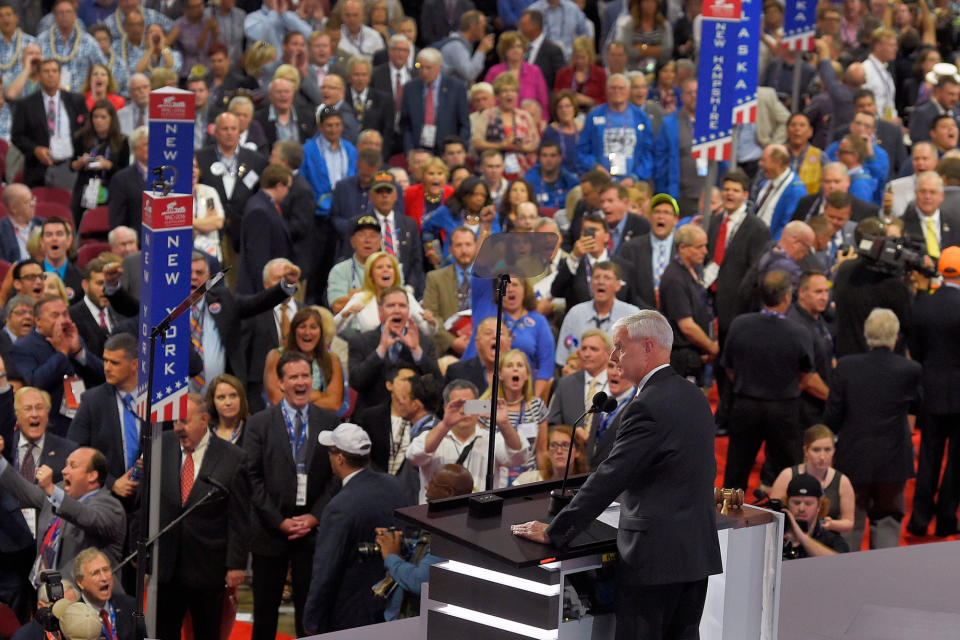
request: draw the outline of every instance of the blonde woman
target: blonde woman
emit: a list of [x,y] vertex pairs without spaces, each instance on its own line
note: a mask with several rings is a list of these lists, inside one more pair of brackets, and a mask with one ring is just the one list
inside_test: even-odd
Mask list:
[[[402,273],[396,258],[380,250],[370,255],[365,262],[363,287],[350,298],[342,310],[334,318],[339,336],[350,330],[364,332],[380,326],[379,295],[387,288],[396,286],[403,287]],[[428,310],[423,309],[407,288],[410,317],[414,319],[421,333],[431,337],[436,331],[436,321]]]
[[[498,390],[499,402],[498,425],[506,421],[516,429],[522,441],[529,446],[529,456],[523,465],[505,469],[506,478],[501,477],[501,485],[510,484],[525,471],[534,470],[538,467],[537,461],[542,459],[547,454],[547,407],[541,398],[534,394],[534,382],[529,362],[524,352],[517,349],[511,349],[501,356],[500,374],[500,384]],[[492,390],[489,386],[481,397],[489,399],[492,395]],[[489,419],[480,418],[481,423],[489,428]]]
[[595,54],[593,40],[586,36],[580,36],[574,40],[572,47],[571,64],[558,70],[554,82],[554,91],[571,90],[575,95],[577,105],[581,110],[586,111],[606,102],[606,73],[603,67],[595,63]]

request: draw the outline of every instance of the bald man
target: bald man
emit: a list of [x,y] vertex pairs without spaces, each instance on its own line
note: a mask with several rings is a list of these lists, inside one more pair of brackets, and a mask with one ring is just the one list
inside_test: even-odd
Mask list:
[[[808,221],[814,217],[823,215],[825,209],[827,196],[834,191],[849,191],[850,179],[845,166],[838,162],[831,162],[824,166],[821,179],[821,192],[802,197],[796,207],[793,214],[793,220]],[[851,220],[858,222],[869,217],[874,217],[878,215],[879,209],[877,205],[852,196],[851,211]]]
[[779,240],[764,253],[746,274],[738,290],[737,315],[761,310],[761,286],[766,276],[774,271],[782,271],[788,274],[791,287],[794,292],[804,271],[818,271],[824,268],[812,254],[815,238],[814,230],[807,223],[800,221],[792,221],[784,227]]
[[791,157],[785,146],[778,144],[770,144],[763,150],[759,163],[764,173],[764,179],[761,181],[754,212],[769,227],[773,238],[778,239],[782,230],[790,219],[799,202],[806,194],[806,187],[791,167]]
[[8,216],[0,220],[0,259],[12,264],[31,257],[26,248],[26,243],[32,230],[43,222],[35,216],[36,200],[28,187],[22,184],[15,183],[7,186],[2,192],[2,201],[8,212]]

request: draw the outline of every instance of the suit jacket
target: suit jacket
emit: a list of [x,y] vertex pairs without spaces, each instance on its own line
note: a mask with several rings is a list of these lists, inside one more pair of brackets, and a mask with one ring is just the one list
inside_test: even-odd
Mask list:
[[[268,164],[267,159],[259,154],[239,146],[237,150],[238,167],[245,166],[244,175],[237,180],[229,199],[226,194],[222,176],[212,174],[211,167],[217,160],[217,147],[213,145],[201,149],[194,154],[200,169],[200,182],[216,189],[224,209],[225,217],[223,233],[230,237],[235,251],[240,252],[241,220],[246,203],[255,191],[259,190],[259,177]],[[253,181],[246,177],[256,173],[257,178]]]
[[[11,218],[5,217],[0,220],[0,259],[12,264],[20,261],[20,249]],[[33,217],[28,224],[28,230],[31,231],[36,227],[40,226],[42,222],[41,218]]]
[[382,622],[386,601],[373,595],[370,587],[383,577],[384,569],[381,561],[362,561],[357,550],[358,543],[368,541],[374,528],[393,525],[396,521],[393,510],[405,505],[399,484],[393,476],[366,468],[352,477],[349,481],[324,509],[318,534],[310,587],[304,610],[303,625],[311,633],[322,633]]
[[148,188],[136,162],[118,171],[111,182],[110,195],[108,199],[109,223],[111,228],[123,225],[130,227],[136,232],[138,241],[141,235],[142,217],[142,194]]
[[[586,267],[586,256],[579,262],[576,273],[571,274],[566,260],[561,260],[557,268],[557,273],[551,287],[551,295],[555,298],[563,297],[566,301],[566,308],[570,309],[577,304],[592,299],[592,294],[587,276]],[[632,287],[629,269],[631,265],[621,257],[615,256],[610,260],[620,266],[623,284],[617,295],[621,300],[635,304],[636,296]]]
[[317,439],[320,431],[334,429],[340,421],[335,413],[310,405],[308,412],[307,435],[304,442],[307,480],[306,506],[296,506],[297,482],[297,469],[292,455],[291,444],[280,404],[270,407],[250,417],[245,426],[244,447],[250,487],[251,518],[250,525],[250,551],[255,554],[267,556],[283,555],[287,542],[286,536],[278,527],[284,519],[308,513],[321,520],[323,510],[339,483],[332,473],[326,449],[318,444]]
[[[737,301],[737,293],[741,282],[749,269],[764,252],[771,238],[770,231],[764,223],[755,215],[748,213],[733,237],[727,245],[723,262],[717,275],[716,284],[715,309],[718,320],[720,335],[723,336],[734,318]],[[713,216],[710,221],[708,233],[709,254],[712,260],[715,251],[717,235],[724,216]]]
[[910,124],[909,129],[910,137],[913,143],[930,140],[930,129],[934,119],[942,113],[944,113],[943,109],[936,101],[932,94],[929,99],[915,106],[910,115]]
[[[960,244],[960,211],[952,210],[941,206],[940,211],[940,247],[944,248]],[[904,235],[925,247],[925,238],[922,225],[926,223],[921,222],[920,213],[912,203],[907,206],[902,218],[904,226]]]
[[314,234],[315,226],[314,218],[315,200],[313,189],[303,176],[298,174],[293,177],[291,188],[287,196],[281,203],[282,213],[291,237],[293,246],[293,262],[299,266],[305,274],[311,274],[316,260],[315,243],[317,239]]
[[425,286],[425,276],[423,250],[419,231],[416,221],[402,214],[402,210],[395,206],[394,210],[395,233],[398,239],[399,247],[396,251],[396,257],[400,264],[405,284],[412,287],[418,300],[422,298]]
[[485,367],[477,356],[467,359],[462,359],[449,365],[447,369],[445,379],[447,383],[460,379],[468,380],[473,383],[481,394],[486,390],[488,386]]
[[[361,111],[357,112],[356,105],[357,97],[352,88],[348,86],[346,99],[354,108],[359,130],[374,129],[380,132],[389,132],[393,130],[395,121],[394,116],[395,109],[392,91],[382,91],[372,86],[368,87],[366,100]],[[384,158],[389,157],[390,154],[385,151]]]
[[[242,324],[242,348],[245,354],[248,365],[246,380],[248,387],[252,389],[254,384],[259,384],[258,389],[262,389],[264,366],[267,356],[271,350],[279,347],[274,310],[271,308],[245,320]],[[295,306],[299,309],[301,304],[294,301]]]
[[[24,154],[24,173],[23,182],[29,187],[43,186],[46,167],[34,156],[34,150],[38,147],[49,147],[50,135],[47,120],[47,107],[45,103],[46,94],[38,90],[18,101],[14,109],[11,130],[11,143]],[[69,121],[69,133],[71,140],[87,118],[86,98],[81,94],[61,90],[59,95]]]
[[[891,179],[899,175],[900,170],[908,156],[906,147],[904,144],[902,130],[900,126],[885,120],[877,119],[876,143],[887,152],[889,159],[889,178]],[[911,124],[913,119],[911,114]],[[913,139],[914,144],[917,139]]]
[[563,50],[546,36],[541,44],[533,63],[540,68],[545,80],[547,87],[552,89],[555,85],[555,80],[557,72],[566,65]]
[[[359,412],[369,407],[389,402],[389,395],[386,389],[385,367],[389,365],[389,359],[381,360],[376,351],[381,335],[381,328],[353,335],[349,339],[349,351],[348,362],[350,387],[356,391],[358,396],[354,412]],[[416,365],[420,374],[431,373],[439,379],[443,377],[437,365],[437,357],[435,344],[431,338],[421,333],[420,344],[422,351],[421,361],[417,364],[406,344],[402,346],[398,360]]]
[[116,480],[127,471],[123,438],[123,426],[117,406],[117,388],[111,384],[105,383],[84,392],[80,405],[67,433],[67,438],[82,447],[92,447],[102,452],[107,460],[107,477],[104,485],[110,490]]
[[[250,295],[237,294],[225,287],[215,287],[206,293],[205,300],[208,308],[218,303],[220,311],[211,314],[225,350],[227,372],[237,377],[244,383],[247,370],[247,361],[242,346],[242,320],[271,309],[289,296],[279,283],[269,289]],[[119,313],[132,315],[139,307],[139,301],[128,295],[122,288],[108,297],[112,305]]]
[[[138,625],[140,628],[138,632],[135,628],[132,615],[136,609],[136,602],[135,598],[119,591],[115,588],[110,599],[110,603],[114,606],[116,617],[116,628],[117,640],[136,640],[146,636],[146,629],[142,624]],[[85,598],[81,595],[78,601],[86,602]]]
[[0,488],[10,493],[23,508],[34,508],[38,511],[37,530],[37,553],[41,551],[45,534],[57,516],[61,518],[60,543],[56,569],[67,579],[73,579],[72,569],[74,559],[79,552],[88,547],[96,547],[105,554],[113,566],[120,561],[126,532],[126,517],[120,502],[105,488],[98,489],[82,502],[65,494],[59,509],[54,509],[42,488],[25,480],[9,465],[0,475]]
[[572,374],[559,378],[550,402],[547,420],[549,425],[555,425],[559,424],[570,425],[583,413],[585,408],[584,399],[584,388],[586,373],[583,369]]
[[[626,245],[633,239],[644,235],[650,232],[650,225],[646,218],[628,212],[622,239],[614,255],[620,255]],[[582,208],[579,203],[564,238],[563,249],[568,252],[572,251],[573,245],[579,238],[581,234],[583,216],[587,213],[586,202]]]
[[241,222],[240,267],[236,288],[239,293],[252,294],[263,290],[263,267],[273,258],[282,257],[294,261],[293,241],[287,221],[278,210],[278,205],[266,192],[258,191],[247,201]]
[[[397,102],[395,92],[395,88],[392,84],[391,66],[387,58],[387,50],[383,49],[375,54],[370,86],[375,89],[387,95],[393,105],[394,119],[388,123],[388,127],[381,130],[384,138],[384,157],[387,158],[395,154],[403,152],[403,141],[398,127],[400,114],[397,108]],[[382,54],[383,60],[378,62],[378,58]]]
[[[2,454],[12,466],[16,466],[21,433],[17,428],[17,420],[14,411],[14,394],[12,389],[0,395],[0,435],[6,444]],[[62,472],[67,458],[78,446],[75,441],[58,436],[48,430],[45,434],[43,447],[40,453],[39,462],[36,466],[45,465],[52,468],[54,483],[62,481]]]
[[420,43],[424,46],[430,46],[446,37],[453,31],[458,30],[460,19],[464,13],[475,8],[474,2],[470,0],[457,0],[452,18],[449,14],[444,0],[424,0],[420,13],[419,27]]
[[431,271],[426,275],[426,284],[422,304],[423,308],[429,310],[438,321],[438,328],[436,333],[433,337],[437,347],[438,353],[443,354],[447,352],[455,337],[443,327],[444,320],[457,313],[459,309],[458,300],[458,283],[455,265],[451,264],[440,269]]
[[[810,218],[819,215],[820,206],[823,201],[823,197],[822,192],[808,195],[800,199],[797,205],[792,218],[794,220],[806,221]],[[853,196],[851,208],[851,221],[858,222],[868,217],[876,217],[879,213],[879,209],[877,205]]]
[[710,407],[700,390],[667,367],[655,373],[637,396],[622,409],[623,415],[612,452],[582,486],[571,503],[556,516],[546,531],[557,547],[566,546],[582,531],[619,495],[622,504],[617,539],[618,556],[625,582],[647,586],[699,580],[722,571],[720,552],[716,536],[716,509],[712,490],[716,472],[713,442],[715,427]]
[[[68,310],[71,318],[76,325],[81,337],[89,350],[96,354],[102,354],[105,341],[109,336],[109,332],[100,326],[99,318],[94,318],[82,295],[79,300],[70,306]],[[116,313],[108,306],[104,309],[115,328],[119,319]]]
[[591,470],[595,470],[609,455],[614,445],[622,418],[624,407],[620,407],[598,441],[599,424],[608,414],[595,414],[592,420],[586,449]]
[[15,344],[10,352],[16,369],[24,375],[28,384],[47,391],[51,398],[51,409],[49,419],[49,428],[57,435],[65,435],[71,420],[59,412],[64,397],[64,376],[79,375],[88,389],[104,382],[103,362],[98,355],[86,348],[86,365],[55,350],[51,343],[34,329]]
[[960,413],[960,398],[955,391],[960,380],[960,330],[960,290],[950,286],[942,286],[932,295],[918,295],[913,307],[912,320],[908,335],[911,357],[922,364],[923,409],[933,415],[955,414]]
[[[166,431],[160,436],[163,453],[160,492],[160,528],[164,527],[212,491],[212,496],[160,539],[159,582],[197,589],[217,590],[223,587],[226,570],[245,569],[247,565],[250,491],[244,465],[245,455],[243,450],[211,433],[194,485],[185,503],[181,504],[180,474],[183,457],[180,444],[174,432]],[[226,493],[204,478],[212,478],[228,489]]]
[[[300,105],[294,104],[293,109],[295,113],[299,141],[302,145],[315,134],[316,128],[314,115],[310,109]],[[270,119],[270,105],[268,101],[256,111],[253,119],[258,122],[262,128],[268,145],[271,150],[277,139],[276,126],[275,121]]]
[[[642,308],[655,308],[657,299],[654,284],[652,260],[652,245],[649,233],[634,238],[622,245],[619,254],[620,258],[628,262],[630,266],[630,274],[624,274],[626,279],[630,281],[634,294],[634,304]],[[670,260],[675,257],[675,245],[671,243]]]
[[[435,115],[436,133],[434,144],[429,150],[439,154],[441,141],[448,136],[456,136],[465,141],[470,139],[470,126],[466,87],[464,83],[448,74],[440,74],[439,98],[434,111]],[[403,152],[423,146],[420,142],[424,122],[425,96],[425,87],[420,77],[415,77],[404,86],[400,123],[400,127],[403,137]]]
[[840,434],[834,466],[847,475],[856,487],[859,483],[904,481],[914,475],[911,432],[907,417],[909,413],[916,414],[921,398],[921,365],[881,346],[865,353],[845,356],[839,359],[830,383],[830,390],[823,422]]

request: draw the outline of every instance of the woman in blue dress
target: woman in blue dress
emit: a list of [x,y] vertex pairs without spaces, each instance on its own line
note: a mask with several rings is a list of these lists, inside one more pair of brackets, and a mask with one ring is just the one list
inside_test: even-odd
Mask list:
[[442,240],[442,248],[443,264],[449,264],[449,242],[452,231],[460,226],[466,226],[475,232],[478,246],[489,235],[500,232],[501,228],[497,218],[495,207],[490,197],[489,190],[481,178],[477,176],[471,176],[463,181],[452,196],[448,198],[445,204],[437,208],[425,217],[422,224],[422,237],[424,245],[435,240]]

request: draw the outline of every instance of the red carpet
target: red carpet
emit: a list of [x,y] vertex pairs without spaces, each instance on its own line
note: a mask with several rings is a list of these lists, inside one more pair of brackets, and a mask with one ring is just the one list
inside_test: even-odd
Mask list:
[[[250,640],[252,632],[252,624],[241,622],[235,622],[233,630],[228,640]],[[275,636],[277,640],[293,640],[294,637],[279,633]]]

